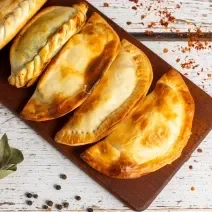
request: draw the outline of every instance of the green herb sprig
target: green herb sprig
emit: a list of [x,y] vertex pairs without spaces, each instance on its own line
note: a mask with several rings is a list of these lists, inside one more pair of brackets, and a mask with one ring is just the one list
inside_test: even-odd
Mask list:
[[24,159],[23,155],[21,151],[15,148],[10,147],[8,141],[7,135],[5,133],[2,138],[0,140],[0,179],[2,179],[9,175],[17,170],[17,164],[21,163]]

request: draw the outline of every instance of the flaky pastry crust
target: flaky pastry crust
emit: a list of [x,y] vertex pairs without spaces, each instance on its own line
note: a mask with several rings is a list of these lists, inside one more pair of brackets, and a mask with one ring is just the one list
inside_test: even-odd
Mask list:
[[94,13],[79,33],[71,38],[57,56],[53,59],[45,72],[40,79],[35,92],[25,107],[21,114],[24,119],[38,121],[42,121],[54,119],[64,115],[70,112],[82,104],[91,92],[103,74],[109,67],[119,52],[120,46],[120,41],[118,36],[110,26],[101,16],[96,13]]
[[164,75],[158,82],[154,91],[149,95],[143,103],[139,104],[139,106],[133,114],[122,122],[118,126],[111,134],[102,141],[93,146],[87,150],[81,155],[84,161],[94,168],[106,175],[117,178],[127,179],[136,178],[155,171],[174,161],[179,158],[190,137],[195,107],[194,101],[185,83],[179,73],[175,70],[171,70]]
[[86,100],[80,108],[75,113],[68,123],[57,134],[55,140],[60,143],[73,146],[82,145],[95,142],[101,139],[110,133],[116,126],[123,119],[136,107],[136,103],[144,99],[148,91],[152,81],[153,76],[151,63],[145,54],[135,46],[126,40],[123,40],[121,44],[121,51],[109,69],[102,78],[91,95]]
[[20,30],[27,22],[43,5],[47,0],[1,0],[0,5],[1,14],[0,17],[0,49],[2,49],[7,43],[11,41]]
[[[23,39],[32,39],[30,38],[33,34],[25,38],[25,32],[38,20],[42,19],[42,17],[46,16],[50,13],[56,10],[61,8],[61,10],[66,7],[55,6],[49,7],[44,9],[40,12],[23,28],[14,41],[10,51],[11,71],[11,75],[8,79],[9,83],[14,86],[18,88],[23,87],[28,87],[34,84],[45,68],[50,61],[70,38],[80,30],[84,24],[86,20],[86,15],[88,8],[87,3],[81,3],[72,6],[75,10],[74,15],[70,7],[70,16],[68,20],[61,24],[61,26],[52,34],[50,36],[44,46],[40,49],[38,49],[36,55],[34,55],[32,59],[30,57],[28,62],[21,67],[17,69],[18,60],[22,59],[22,55],[18,57],[17,54],[17,50],[19,46]],[[29,45],[36,45],[37,41],[33,41],[34,43],[29,42]],[[43,32],[41,31],[40,33],[45,33],[45,28]],[[24,57],[28,57],[25,54]]]

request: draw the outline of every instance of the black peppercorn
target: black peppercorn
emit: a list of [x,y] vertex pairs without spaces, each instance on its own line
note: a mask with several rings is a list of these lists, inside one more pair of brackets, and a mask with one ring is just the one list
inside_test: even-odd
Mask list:
[[39,195],[35,194],[34,193],[33,198],[37,199],[39,197],[37,196]]
[[91,208],[87,208],[87,212],[93,212],[93,209]]
[[56,207],[59,211],[60,210],[62,209],[62,205],[61,204],[57,204]]
[[69,203],[68,202],[64,202],[63,204],[64,208],[68,208],[69,207]]
[[62,189],[61,188],[61,186],[59,185],[55,185],[55,189],[58,190]]
[[48,209],[48,206],[47,205],[43,205],[42,209],[43,208],[44,209]]
[[66,178],[67,180],[67,176],[65,174],[61,174],[60,177],[60,178],[65,180]]
[[75,199],[79,201],[80,199],[81,201],[81,197],[79,196],[75,196]]
[[46,202],[48,206],[52,207],[53,206],[53,202],[49,200],[49,201]]
[[28,200],[26,201],[27,205],[31,206],[33,203],[32,201]]
[[28,198],[32,198],[32,194],[30,193],[26,193],[26,197]]

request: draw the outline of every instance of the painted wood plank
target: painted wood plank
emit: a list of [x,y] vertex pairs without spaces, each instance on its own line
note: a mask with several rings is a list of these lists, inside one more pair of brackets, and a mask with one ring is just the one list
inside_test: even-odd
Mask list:
[[[187,32],[189,28],[193,29],[197,27],[201,27],[203,31],[212,31],[212,1],[210,0],[160,0],[138,0],[137,4],[131,1],[127,0],[90,0],[90,2],[109,17],[129,32],[143,32],[147,30],[149,25],[154,21],[156,24],[151,30],[155,32],[166,32],[171,30],[176,31],[176,29],[182,32]],[[166,29],[160,24],[161,16],[159,15],[159,11],[164,11],[167,7],[167,11],[171,13],[176,19],[175,23],[169,25],[168,29]],[[137,7],[137,11],[131,8],[137,5],[142,5],[142,6]],[[108,3],[108,7],[104,7],[104,3]],[[146,18],[141,18],[142,14]],[[189,22],[191,24],[186,24]]]
[[[18,167],[18,171],[0,182],[0,211],[17,210],[27,210],[34,211],[39,210],[46,200],[50,199],[56,203],[60,203],[64,201],[69,201],[71,210],[84,210],[88,207],[92,207],[96,210],[103,210],[107,211],[111,209],[120,211],[128,209],[125,205],[117,200],[111,195],[81,171],[52,147],[42,139],[17,118],[1,105],[0,108],[0,135],[6,132],[10,140],[11,145],[22,150],[26,160]],[[148,211],[157,210],[165,212],[172,211],[179,211],[190,208],[193,209],[210,209],[212,212],[212,189],[211,191],[212,183],[212,133],[210,133],[201,145],[202,153],[196,151],[185,165],[181,169],[173,179],[153,203]],[[212,77],[209,77],[212,72],[212,56],[209,50],[197,51],[193,50],[188,54],[183,54],[178,50],[179,46],[186,46],[186,42],[143,42],[151,49],[184,74],[188,74],[188,78],[205,90],[208,94],[212,95]],[[184,61],[186,56],[186,60],[193,58],[200,66],[194,69],[182,69],[180,63]],[[34,201],[33,206],[30,207],[25,204],[26,199],[25,192],[36,192],[39,196],[38,200]],[[68,176],[68,180],[62,180],[58,177],[60,173],[64,173]],[[62,185],[62,190],[58,191],[53,188],[56,183]],[[82,199],[79,201],[74,200],[74,195],[80,195]],[[168,53],[163,53],[164,48],[168,48]],[[182,60],[178,63],[175,61],[178,57]],[[192,185],[196,190],[191,191]],[[188,169],[191,164],[193,169]]]

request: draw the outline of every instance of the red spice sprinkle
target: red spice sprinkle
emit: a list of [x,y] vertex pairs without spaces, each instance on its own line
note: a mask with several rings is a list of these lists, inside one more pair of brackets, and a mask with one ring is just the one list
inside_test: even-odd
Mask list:
[[178,58],[177,57],[176,62],[180,62],[180,58]]
[[146,35],[152,35],[153,33],[153,31],[147,30],[145,32]]
[[103,6],[105,7],[109,7],[109,4],[108,3],[104,3]]
[[184,68],[189,69],[190,69],[196,66],[195,61],[192,59],[190,59],[186,62],[181,64],[181,66],[184,70]]
[[212,77],[212,74],[208,73],[210,74],[207,74],[208,77]]
[[198,148],[197,151],[198,153],[202,153],[203,152],[202,149]]
[[182,7],[178,4],[177,3],[176,8],[180,9],[178,8],[180,8]]
[[166,48],[164,48],[163,52],[166,53],[168,53],[168,49]]
[[141,19],[144,19],[146,16],[145,15],[141,15]]
[[199,64],[196,65],[191,68],[194,69],[200,66],[199,65]]
[[193,185],[191,188],[191,191],[194,191],[195,189],[195,187]]
[[151,28],[155,26],[157,24],[155,22],[151,22],[148,26],[148,28]]
[[131,2],[138,3],[139,0],[128,0]]
[[175,21],[177,19],[173,16],[172,15],[172,14],[166,10],[162,11],[159,11],[160,16],[162,17],[160,21],[160,24],[166,28],[168,27],[169,23],[171,23]]

